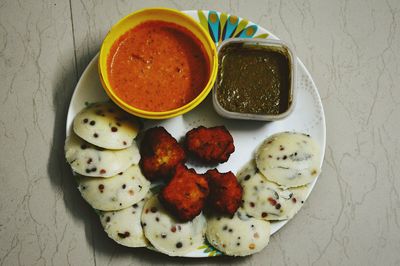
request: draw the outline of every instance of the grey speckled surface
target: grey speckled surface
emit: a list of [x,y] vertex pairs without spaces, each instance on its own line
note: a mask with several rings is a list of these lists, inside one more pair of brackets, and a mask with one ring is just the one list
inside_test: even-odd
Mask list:
[[[2,0],[0,4],[0,77],[1,81],[0,142],[1,151],[0,166],[0,265],[68,265],[217,264],[289,265],[400,265],[400,138],[400,74],[400,4],[398,0],[376,1],[367,0],[309,1],[95,1],[26,1]],[[300,214],[273,237],[268,247],[260,253],[246,258],[183,259],[171,258],[142,249],[128,249],[116,245],[103,233],[96,216],[78,194],[63,158],[63,148],[66,112],[74,86],[85,67],[98,50],[101,40],[111,25],[124,15],[144,6],[166,6],[181,9],[212,9],[230,12],[258,23],[292,45],[311,73],[319,89],[325,109],[327,125],[327,149],[322,175]]]

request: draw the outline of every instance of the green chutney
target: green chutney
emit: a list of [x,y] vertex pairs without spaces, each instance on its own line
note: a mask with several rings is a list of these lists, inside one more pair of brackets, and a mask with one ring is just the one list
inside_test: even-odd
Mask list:
[[256,114],[275,115],[281,114],[287,111],[292,103],[291,90],[291,74],[290,59],[288,53],[283,48],[275,47],[269,47],[238,43],[231,43],[221,49],[216,89],[217,99],[222,108],[232,112]]

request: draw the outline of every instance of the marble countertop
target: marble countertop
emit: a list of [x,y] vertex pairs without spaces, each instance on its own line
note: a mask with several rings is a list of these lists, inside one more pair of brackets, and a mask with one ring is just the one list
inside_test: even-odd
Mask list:
[[[291,1],[176,1],[77,1],[26,1],[2,0],[0,4],[0,77],[1,81],[0,142],[0,265],[122,265],[183,264],[323,265],[400,265],[400,258],[400,160],[400,5],[399,1],[346,0],[330,1],[309,0]],[[325,111],[327,126],[327,147],[321,175],[310,197],[298,215],[272,238],[268,247],[258,254],[244,258],[231,258],[227,257],[198,259],[170,258],[144,249],[129,249],[117,245],[104,234],[95,214],[81,198],[64,160],[63,150],[66,113],[75,86],[83,70],[97,51],[110,26],[123,16],[144,6],[163,6],[181,9],[210,9],[229,12],[246,18],[263,26],[290,44],[307,67],[319,89]]]

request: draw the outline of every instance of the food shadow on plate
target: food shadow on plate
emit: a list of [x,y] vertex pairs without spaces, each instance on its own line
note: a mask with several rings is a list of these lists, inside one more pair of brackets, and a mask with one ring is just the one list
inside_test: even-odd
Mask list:
[[200,126],[210,127],[223,125],[230,130],[239,132],[242,131],[249,131],[256,130],[270,123],[266,121],[242,120],[225,118],[219,115],[215,110],[213,106],[212,97],[212,91],[203,102],[192,110],[182,116],[184,121],[192,128]]
[[64,144],[66,136],[65,131],[65,127],[70,101],[77,82],[75,64],[70,64],[69,68],[59,68],[57,73],[60,78],[55,85],[57,87],[53,90],[52,99],[53,105],[55,109],[54,127],[49,160],[47,166],[47,171],[50,178],[52,189],[62,195],[65,208],[69,214],[77,221],[84,224],[86,241],[93,250],[89,252],[93,253],[95,261],[100,259],[109,261],[118,260],[132,261],[132,259],[145,263],[155,264],[162,263],[181,263],[202,264],[206,263],[230,264],[234,261],[239,263],[245,259],[236,259],[225,256],[211,259],[207,258],[194,259],[190,258],[172,257],[142,248],[130,248],[122,246],[110,239],[104,231],[101,225],[99,218],[96,213],[84,200],[81,196],[71,170],[65,159],[64,150]]

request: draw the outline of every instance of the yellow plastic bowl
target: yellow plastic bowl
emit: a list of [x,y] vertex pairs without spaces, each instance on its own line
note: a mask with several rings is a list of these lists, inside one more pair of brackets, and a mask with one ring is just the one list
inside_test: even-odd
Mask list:
[[[192,18],[185,14],[177,10],[166,8],[149,8],[139,10],[132,13],[123,18],[113,26],[105,38],[100,49],[99,64],[99,74],[102,85],[109,97],[119,106],[126,111],[134,115],[145,118],[154,119],[165,119],[181,115],[191,110],[202,102],[211,90],[216,78],[218,62],[216,47],[214,43],[207,32],[203,29],[201,25]],[[156,112],[139,109],[128,104],[116,95],[110,83],[107,68],[108,68],[107,61],[112,45],[125,33],[136,26],[144,22],[152,20],[164,21],[177,24],[192,32],[202,44],[208,58],[210,75],[207,84],[198,96],[190,102],[176,109],[160,112]]]

